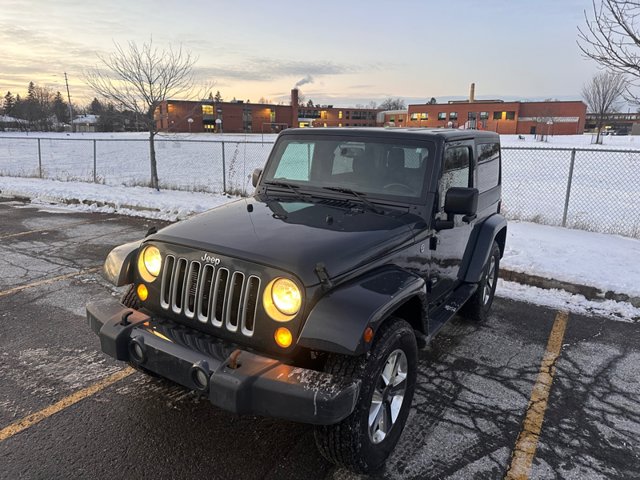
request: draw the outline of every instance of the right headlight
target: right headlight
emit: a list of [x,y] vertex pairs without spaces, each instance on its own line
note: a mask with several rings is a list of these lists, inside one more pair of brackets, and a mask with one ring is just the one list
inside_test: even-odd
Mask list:
[[158,276],[161,270],[162,258],[159,249],[152,245],[147,245],[138,256],[138,271],[143,279],[148,282],[153,282]]
[[296,283],[286,278],[280,277],[271,281],[265,289],[263,296],[263,305],[268,315],[274,320],[284,322],[291,320],[299,312],[302,302],[302,295],[300,290]]

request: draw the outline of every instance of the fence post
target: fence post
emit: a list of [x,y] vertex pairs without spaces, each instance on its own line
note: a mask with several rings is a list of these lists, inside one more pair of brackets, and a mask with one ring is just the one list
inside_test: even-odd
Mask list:
[[566,223],[568,211],[571,190],[573,173],[574,169],[576,150],[574,147],[571,151],[571,157],[567,185],[565,201],[564,209],[563,213],[562,226],[566,228]]
[[96,169],[97,163],[96,158],[97,160],[96,151],[96,139],[93,139],[93,182],[97,184],[97,180]]
[[223,173],[222,171],[223,179],[223,193],[226,193],[226,172],[225,151],[225,142],[223,141],[221,142],[222,150],[222,165]]
[[39,138],[37,139],[38,147],[38,158],[39,174],[39,178],[42,179],[42,168],[41,149],[41,139]]

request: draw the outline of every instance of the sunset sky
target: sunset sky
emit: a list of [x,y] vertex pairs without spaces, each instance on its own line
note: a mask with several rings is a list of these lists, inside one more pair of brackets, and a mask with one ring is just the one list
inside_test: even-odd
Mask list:
[[305,97],[315,102],[349,106],[383,100],[388,96],[405,98],[408,103],[427,101],[431,96],[443,99],[467,95],[470,83],[475,81],[478,98],[535,99],[545,98],[578,99],[583,84],[598,68],[582,57],[576,44],[577,26],[584,24],[584,9],[591,9],[591,0],[540,0],[535,2],[514,0],[396,1],[225,1],[112,0],[108,2],[1,0],[0,5],[0,91],[25,94],[28,81],[64,91],[63,71],[68,73],[73,101],[84,105],[93,95],[81,77],[86,68],[98,62],[97,54],[112,52],[114,43],[153,41],[160,46],[181,44],[198,56],[197,73],[227,100],[234,98],[256,101],[262,96],[275,102],[287,101],[290,89],[305,76],[313,80],[301,87]]

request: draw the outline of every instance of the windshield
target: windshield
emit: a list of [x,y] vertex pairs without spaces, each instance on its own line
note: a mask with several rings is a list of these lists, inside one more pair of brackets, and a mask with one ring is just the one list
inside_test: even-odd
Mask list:
[[304,138],[284,137],[278,142],[263,179],[265,183],[286,183],[300,187],[308,187],[332,190],[347,189],[373,197],[398,197],[421,198],[423,191],[426,165],[434,159],[435,145],[432,141],[411,141],[381,140],[370,138],[353,138],[319,136],[314,138],[305,134]]

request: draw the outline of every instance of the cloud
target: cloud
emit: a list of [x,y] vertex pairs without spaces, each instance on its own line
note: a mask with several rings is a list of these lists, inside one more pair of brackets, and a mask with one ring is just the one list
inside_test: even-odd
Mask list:
[[233,66],[226,66],[216,65],[195,67],[197,74],[206,77],[221,78],[252,81],[261,81],[266,82],[281,78],[295,76],[302,76],[305,84],[314,81],[314,76],[335,75],[344,75],[358,72],[364,68],[352,65],[348,65],[327,61],[316,62],[275,59],[263,57],[255,57],[248,59],[245,63]]

